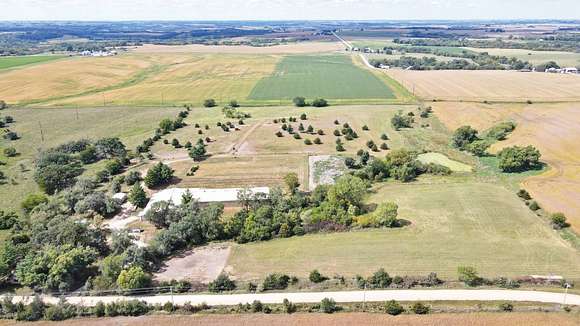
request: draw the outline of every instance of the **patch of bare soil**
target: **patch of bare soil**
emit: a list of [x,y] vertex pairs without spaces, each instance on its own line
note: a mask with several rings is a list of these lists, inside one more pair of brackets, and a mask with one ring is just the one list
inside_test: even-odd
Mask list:
[[230,253],[230,246],[227,244],[211,244],[207,246],[195,248],[173,258],[166,262],[161,272],[155,274],[154,278],[159,281],[184,280],[206,283],[213,281],[222,271],[225,267]]
[[[155,315],[151,316],[81,319],[59,322],[59,325],[72,326],[111,326],[115,325],[132,326],[146,326],[169,325],[173,326],[188,325],[221,326],[235,325],[260,326],[266,326],[278,325],[282,326],[303,325],[324,326],[328,325],[343,326],[358,325],[433,326],[462,326],[466,325],[477,326],[491,326],[508,325],[513,326],[546,325],[571,326],[578,325],[579,319],[576,314],[546,313],[485,313],[451,314],[409,315],[390,316],[386,314],[354,313],[318,314],[259,314],[201,315],[181,316],[175,315],[167,316]],[[42,325],[55,325],[55,323],[43,321],[32,323],[17,323],[37,326]],[[13,325],[18,324],[9,320],[6,324],[0,323],[0,325]]]

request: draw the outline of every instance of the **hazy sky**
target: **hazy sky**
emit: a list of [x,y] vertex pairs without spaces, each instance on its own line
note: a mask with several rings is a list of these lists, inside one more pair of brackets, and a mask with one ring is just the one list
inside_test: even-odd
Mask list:
[[580,0],[0,0],[0,20],[237,20],[343,19],[347,20],[392,19],[505,19],[540,18],[580,19]]

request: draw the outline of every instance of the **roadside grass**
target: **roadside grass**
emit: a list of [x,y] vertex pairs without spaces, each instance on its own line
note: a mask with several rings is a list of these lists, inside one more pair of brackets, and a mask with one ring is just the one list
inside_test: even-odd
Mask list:
[[[0,148],[11,146],[15,147],[19,155],[13,158],[6,158],[0,152],[0,161],[7,162],[6,166],[0,166],[7,176],[7,183],[0,186],[0,209],[11,209],[18,210],[20,203],[27,194],[39,191],[37,186],[33,179],[34,159],[38,151],[59,145],[68,141],[84,138],[96,139],[103,137],[119,137],[126,144],[128,149],[133,149],[146,138],[152,135],[160,120],[164,118],[173,118],[179,113],[179,108],[104,108],[62,109],[11,108],[1,113],[13,116],[15,121],[11,124],[10,129],[17,132],[21,138],[10,142],[0,138]],[[99,164],[86,166],[88,175],[95,171]]]
[[297,96],[303,96],[310,99],[317,97],[328,99],[394,99],[393,91],[371,72],[361,69],[353,64],[351,57],[343,55],[297,55],[284,57],[278,64],[275,71],[271,76],[261,79],[256,85],[249,96],[252,100],[292,99]]
[[368,275],[383,266],[390,274],[404,275],[425,275],[433,271],[445,279],[456,279],[456,268],[461,265],[475,266],[484,277],[506,276],[511,277],[532,274],[547,275],[551,273],[569,278],[580,278],[580,271],[576,268],[580,263],[580,253],[567,245],[545,222],[535,216],[515,195],[499,185],[468,180],[456,183],[442,183],[431,177],[426,183],[398,184],[389,182],[377,185],[367,202],[374,203],[393,201],[399,205],[399,217],[411,222],[410,226],[397,229],[366,230],[328,234],[316,234],[234,246],[228,265],[232,266],[232,273],[241,279],[257,279],[276,271],[304,277],[313,269],[319,269],[323,274],[353,276],[357,274]]
[[0,57],[0,70],[8,69],[33,64],[42,63],[63,58],[66,56],[48,55],[38,55],[36,56],[32,56]]

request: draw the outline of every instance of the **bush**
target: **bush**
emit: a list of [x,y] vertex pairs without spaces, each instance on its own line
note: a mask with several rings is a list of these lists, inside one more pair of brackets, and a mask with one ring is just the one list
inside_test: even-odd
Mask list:
[[137,266],[133,266],[128,269],[121,271],[116,281],[119,288],[125,290],[129,290],[149,287],[151,283],[151,279],[148,274],[145,273],[141,267]]
[[320,283],[325,281],[329,279],[328,278],[324,276],[317,270],[314,270],[310,272],[309,276],[309,280],[314,283]]
[[282,132],[278,131],[274,134],[278,137],[283,137],[283,136]]
[[105,165],[105,169],[109,174],[110,175],[114,175],[118,174],[122,171],[123,167],[123,165],[119,159],[114,159],[107,161]]
[[205,100],[204,101],[203,106],[207,108],[211,108],[217,106],[217,104],[215,100],[213,99],[207,99]]
[[367,131],[369,130],[369,127],[367,125],[363,125],[362,130]]
[[464,282],[467,286],[474,287],[479,285],[483,282],[483,278],[481,278],[478,274],[477,270],[473,267],[469,266],[459,266],[458,269],[458,280]]
[[125,183],[129,186],[133,186],[133,185],[141,180],[141,176],[140,172],[133,170],[128,173],[125,178]]
[[305,145],[312,145],[312,141],[309,139],[305,139],[304,142]]
[[221,273],[215,280],[209,283],[209,289],[210,291],[215,293],[227,291],[231,291],[235,289],[236,285],[234,281],[230,279],[228,275],[224,273]]
[[37,206],[41,204],[46,203],[48,202],[48,198],[46,195],[42,194],[29,194],[21,203],[21,207],[25,213],[29,213]]
[[329,313],[327,314],[333,313],[339,310],[339,307],[337,306],[335,301],[331,298],[323,298],[320,304],[320,311],[324,313]]
[[345,151],[344,147],[343,147],[342,143],[338,143],[337,145],[336,143],[336,151],[341,152]]
[[302,138],[301,137],[300,134],[297,133],[293,135],[293,138],[298,140]]
[[283,302],[283,309],[285,313],[291,314],[295,312],[296,312],[297,308],[294,304],[287,299],[284,299]]
[[398,302],[394,300],[391,300],[386,302],[384,307],[385,311],[387,314],[395,316],[405,312],[405,310]]
[[19,139],[19,137],[16,132],[8,131],[10,132],[6,132],[3,136],[4,139],[12,141]]
[[531,200],[532,197],[531,196],[525,189],[520,189],[517,193],[518,197],[519,197],[525,200]]
[[297,107],[303,107],[307,106],[307,105],[306,101],[304,97],[295,97],[293,100],[294,105]]
[[148,170],[146,175],[144,179],[145,184],[148,188],[152,188],[160,186],[165,184],[169,182],[173,177],[174,172],[170,167],[166,165],[160,162]]
[[499,168],[504,172],[522,172],[534,169],[540,166],[539,160],[541,156],[540,152],[535,147],[531,146],[522,147],[518,146],[503,148],[498,154],[499,162]]
[[264,308],[262,303],[260,301],[256,300],[255,299],[252,303],[251,307],[251,311],[254,313],[258,312],[262,312],[263,308]]
[[6,230],[12,228],[18,221],[18,216],[13,212],[5,212],[2,210],[0,210],[0,230]]
[[4,149],[3,152],[6,157],[15,157],[17,154],[17,152],[15,148],[13,147],[8,147]]
[[562,213],[553,213],[550,218],[552,225],[555,229],[561,229],[569,226],[569,224],[567,222],[566,216]]
[[318,145],[322,144],[322,143],[321,139],[317,137],[318,138],[315,138],[313,142]]
[[303,112],[300,116],[300,119],[303,120],[307,120],[307,115],[304,113]]
[[273,273],[274,274],[269,274],[264,280],[262,286],[265,291],[268,290],[279,290],[286,289],[288,286],[290,278],[288,275],[283,274]]
[[381,150],[388,150],[389,148],[387,144],[383,142],[380,146]]
[[45,319],[52,321],[61,321],[73,318],[76,316],[76,306],[67,303],[63,300],[56,305],[50,306],[46,309],[44,313]]
[[328,106],[328,102],[324,99],[320,98],[318,98],[314,100],[313,99],[312,106],[317,107],[324,107]]
[[418,314],[428,314],[430,311],[430,307],[420,302],[417,302],[413,304],[410,309],[413,313]]
[[509,312],[513,311],[514,308],[512,304],[505,302],[507,303],[502,303],[498,305],[499,310],[505,312]]
[[132,204],[136,206],[136,207],[143,208],[147,205],[148,200],[147,196],[145,192],[139,183],[135,183],[131,190],[130,191],[128,197],[128,201]]
[[403,116],[400,111],[392,117],[391,122],[396,131],[402,128],[411,128],[414,121],[412,117],[408,116]]
[[457,148],[464,150],[470,144],[478,139],[477,135],[478,131],[474,129],[470,126],[463,126],[457,129],[456,129],[452,137],[452,145]]
[[530,210],[535,211],[539,210],[540,208],[539,204],[535,201],[531,201],[528,207],[529,207]]
[[386,271],[382,268],[381,268],[370,277],[367,282],[371,288],[388,288],[391,283],[392,283],[392,279]]

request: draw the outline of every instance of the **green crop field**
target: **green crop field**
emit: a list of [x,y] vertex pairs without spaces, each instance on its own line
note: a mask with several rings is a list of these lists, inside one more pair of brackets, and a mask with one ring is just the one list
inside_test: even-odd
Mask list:
[[328,99],[394,99],[393,91],[378,77],[372,73],[354,64],[351,57],[343,55],[298,55],[285,57],[282,61],[277,64],[275,72],[270,76],[260,80],[250,94],[249,98],[255,100],[291,99],[297,96],[303,96],[307,98],[322,97]]
[[444,183],[444,178],[438,182],[432,179],[408,185],[388,183],[378,185],[368,201],[372,203],[394,200],[399,206],[399,217],[410,221],[412,225],[397,229],[367,230],[328,234],[317,234],[235,246],[229,261],[233,274],[242,279],[258,278],[272,272],[283,272],[303,277],[311,270],[318,269],[324,274],[352,276],[356,274],[369,274],[381,267],[392,273],[400,275],[423,275],[434,272],[447,279],[455,279],[458,265],[475,266],[483,276],[513,276],[533,274],[546,275],[552,273],[570,278],[580,278],[580,254],[559,238],[544,221],[533,214],[515,195],[497,184],[483,183],[474,180],[454,183]]
[[22,66],[36,63],[40,63],[54,60],[59,59],[64,57],[62,56],[45,55],[47,56],[27,56],[5,57],[0,57],[0,70]]

